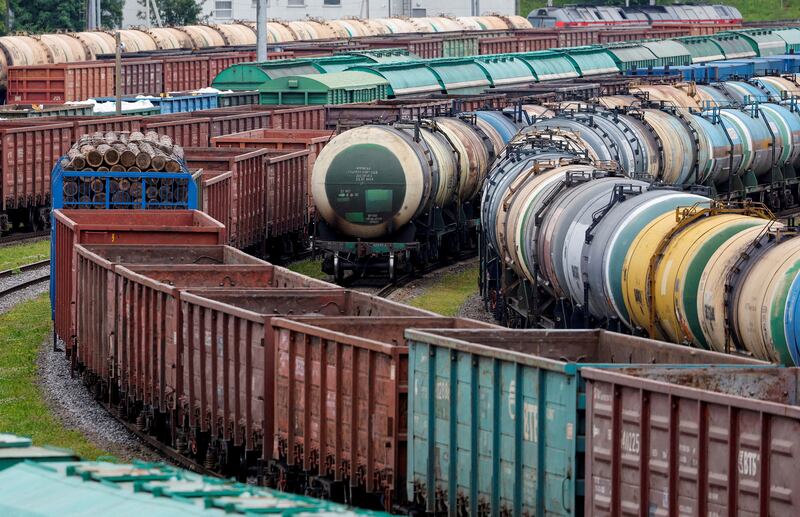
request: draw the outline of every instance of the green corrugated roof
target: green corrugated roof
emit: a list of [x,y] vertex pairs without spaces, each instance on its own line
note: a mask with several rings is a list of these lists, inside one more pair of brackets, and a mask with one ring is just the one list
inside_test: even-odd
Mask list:
[[485,74],[491,79],[493,86],[498,86],[510,84],[520,84],[534,82],[536,79],[533,71],[527,63],[510,55],[505,56],[479,56],[474,58],[474,62],[483,69]]
[[310,60],[298,59],[279,60],[262,63],[242,63],[234,65],[220,72],[212,82],[213,87],[222,90],[232,90],[241,91],[257,89],[261,84],[272,79],[293,75],[317,74],[319,70],[315,68]]
[[381,77],[369,73],[357,71],[345,71],[323,74],[301,76],[282,78],[282,83],[292,79],[302,79],[316,83],[329,89],[357,89],[379,85],[388,85],[388,81]]
[[364,65],[352,68],[351,71],[360,71],[370,73],[385,78],[389,84],[391,96],[411,95],[442,92],[444,88],[438,77],[427,65],[424,61],[416,62],[388,64]]
[[579,70],[582,76],[588,76],[619,72],[619,69],[613,58],[605,48],[600,46],[583,46],[579,47],[558,49],[556,50],[567,56],[573,62],[575,67]]
[[445,92],[449,94],[458,93],[479,93],[491,86],[490,80],[486,75],[482,68],[471,59],[467,58],[463,59],[451,59],[438,59],[428,61],[427,65],[439,78],[441,82],[445,87]]
[[348,53],[351,55],[364,56],[376,63],[395,63],[415,61],[422,59],[418,56],[410,53],[406,49],[395,48],[373,49]]
[[607,48],[617,62],[620,63],[621,67],[626,69],[632,66],[641,67],[658,66],[658,58],[648,48],[638,44],[631,44],[629,45],[609,45]]
[[734,32],[741,35],[761,57],[765,56],[786,54],[786,42],[772,31],[767,29],[751,29],[749,30],[740,30]]
[[800,29],[796,28],[788,28],[774,31],[774,34],[784,40],[787,45],[787,49],[795,49],[800,48]]
[[755,57],[757,53],[750,43],[738,34],[727,32],[722,32],[716,34],[711,37],[723,50],[726,59],[735,59],[751,57]]
[[0,433],[0,470],[4,470],[24,461],[44,462],[67,461],[73,461],[79,458],[70,450],[47,447],[33,446],[30,438],[18,436],[12,434]]
[[690,52],[692,59],[692,63],[702,63],[710,61],[721,60],[725,59],[724,53],[717,43],[709,37],[700,36],[698,37],[686,37],[676,38],[675,40],[680,42]]
[[569,78],[580,77],[579,71],[574,64],[570,61],[568,57],[560,53],[551,51],[538,51],[529,53],[516,55],[519,59],[524,60],[534,70],[538,81],[542,81]]
[[335,90],[357,90],[374,86],[389,85],[388,81],[380,76],[363,72],[349,70],[345,72],[333,72],[329,74],[303,75],[295,75],[287,77],[280,77],[264,83],[257,90],[261,92],[283,90],[294,88],[300,90],[314,91]]
[[671,57],[685,57],[689,59],[691,55],[688,49],[680,43],[674,40],[660,40],[658,41],[646,41],[641,43],[641,45],[647,48],[658,58]]
[[63,516],[108,515],[115,517],[165,517],[181,515],[222,515],[234,513],[268,513],[274,515],[294,515],[301,513],[333,515],[379,514],[351,509],[342,505],[297,495],[259,488],[221,479],[204,477],[187,471],[163,465],[145,464],[117,464],[102,462],[69,462],[65,463],[22,463],[0,472],[0,514],[26,516],[56,515]]
[[353,55],[336,55],[312,60],[311,62],[313,67],[317,69],[320,72],[325,73],[340,72],[352,66],[355,66],[361,64],[375,62],[367,56]]

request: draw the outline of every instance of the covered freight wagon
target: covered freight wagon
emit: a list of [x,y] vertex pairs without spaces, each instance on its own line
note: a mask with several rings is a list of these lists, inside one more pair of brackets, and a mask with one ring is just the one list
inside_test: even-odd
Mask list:
[[365,103],[388,98],[388,81],[381,77],[362,72],[350,71],[352,72],[336,72],[325,74],[288,76],[266,82],[258,88],[260,95],[260,104],[307,105],[324,105],[358,103]]

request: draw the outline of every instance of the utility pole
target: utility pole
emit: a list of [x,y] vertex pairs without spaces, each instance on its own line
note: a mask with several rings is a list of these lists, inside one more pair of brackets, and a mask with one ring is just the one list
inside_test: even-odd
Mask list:
[[95,14],[96,6],[96,0],[87,0],[86,21],[86,26],[87,30],[92,30],[96,29],[95,24],[96,17]]
[[160,17],[158,5],[156,0],[146,0],[146,27],[151,29],[151,10],[152,8],[152,13],[155,17],[156,23],[158,27],[163,27],[162,22]]
[[266,62],[268,58],[267,55],[267,0],[257,0],[257,41],[256,46],[257,53],[256,60],[259,62]]
[[100,29],[102,25],[101,21],[102,5],[102,0],[94,0],[95,4],[95,18],[94,29]]
[[101,0],[88,0],[87,3],[86,20],[86,24],[87,30],[96,30],[100,28],[101,24]]
[[115,78],[116,114],[121,116],[122,112],[121,70],[121,57],[122,45],[120,33],[118,29],[115,33]]

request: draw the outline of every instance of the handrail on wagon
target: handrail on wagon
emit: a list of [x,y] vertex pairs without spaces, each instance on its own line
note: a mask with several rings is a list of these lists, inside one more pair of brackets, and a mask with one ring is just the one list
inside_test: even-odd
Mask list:
[[675,208],[676,224],[660,241],[650,259],[646,276],[646,297],[648,305],[648,336],[654,337],[657,329],[663,333],[663,329],[657,320],[654,294],[656,290],[656,270],[664,254],[666,248],[675,236],[699,220],[711,216],[725,214],[737,214],[760,218],[769,222],[768,226],[776,220],[776,216],[762,203],[758,203],[747,200],[739,202],[733,202],[725,203],[711,200],[707,208],[701,208],[706,202],[700,202],[688,207],[679,207]]

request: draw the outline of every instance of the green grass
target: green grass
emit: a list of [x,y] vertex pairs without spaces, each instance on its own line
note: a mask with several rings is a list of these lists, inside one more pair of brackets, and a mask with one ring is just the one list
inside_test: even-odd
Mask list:
[[326,280],[328,277],[321,269],[322,261],[320,260],[307,259],[293,263],[286,267],[290,270],[307,276],[316,279]]
[[42,344],[51,331],[49,298],[46,293],[34,299],[20,304],[8,312],[0,315],[0,431],[31,437],[36,445],[50,445],[71,449],[84,458],[93,459],[109,454],[90,444],[80,432],[65,429],[51,413],[43,398],[41,389],[37,382],[37,358]]
[[17,268],[23,265],[46,259],[50,256],[50,244],[49,240],[40,240],[35,242],[18,244],[0,247],[0,271]]
[[[781,20],[800,19],[800,0],[784,0],[782,4],[780,0],[722,0],[718,3],[729,5],[738,8],[742,14],[744,21]],[[546,0],[520,0],[520,14],[525,17],[534,9],[546,6]],[[576,4],[575,0],[554,0],[553,4],[557,6],[567,4]],[[666,5],[673,2],[658,0],[658,4]],[[597,2],[610,5],[613,2]],[[617,4],[624,5],[624,1]]]
[[735,7],[739,9],[745,21],[780,20],[787,20],[800,19],[800,0],[785,0],[782,2],[779,0],[727,0],[719,2],[721,3]]
[[478,265],[474,265],[461,272],[446,275],[422,294],[411,299],[409,305],[450,317],[456,316],[460,308],[469,296],[477,292]]

